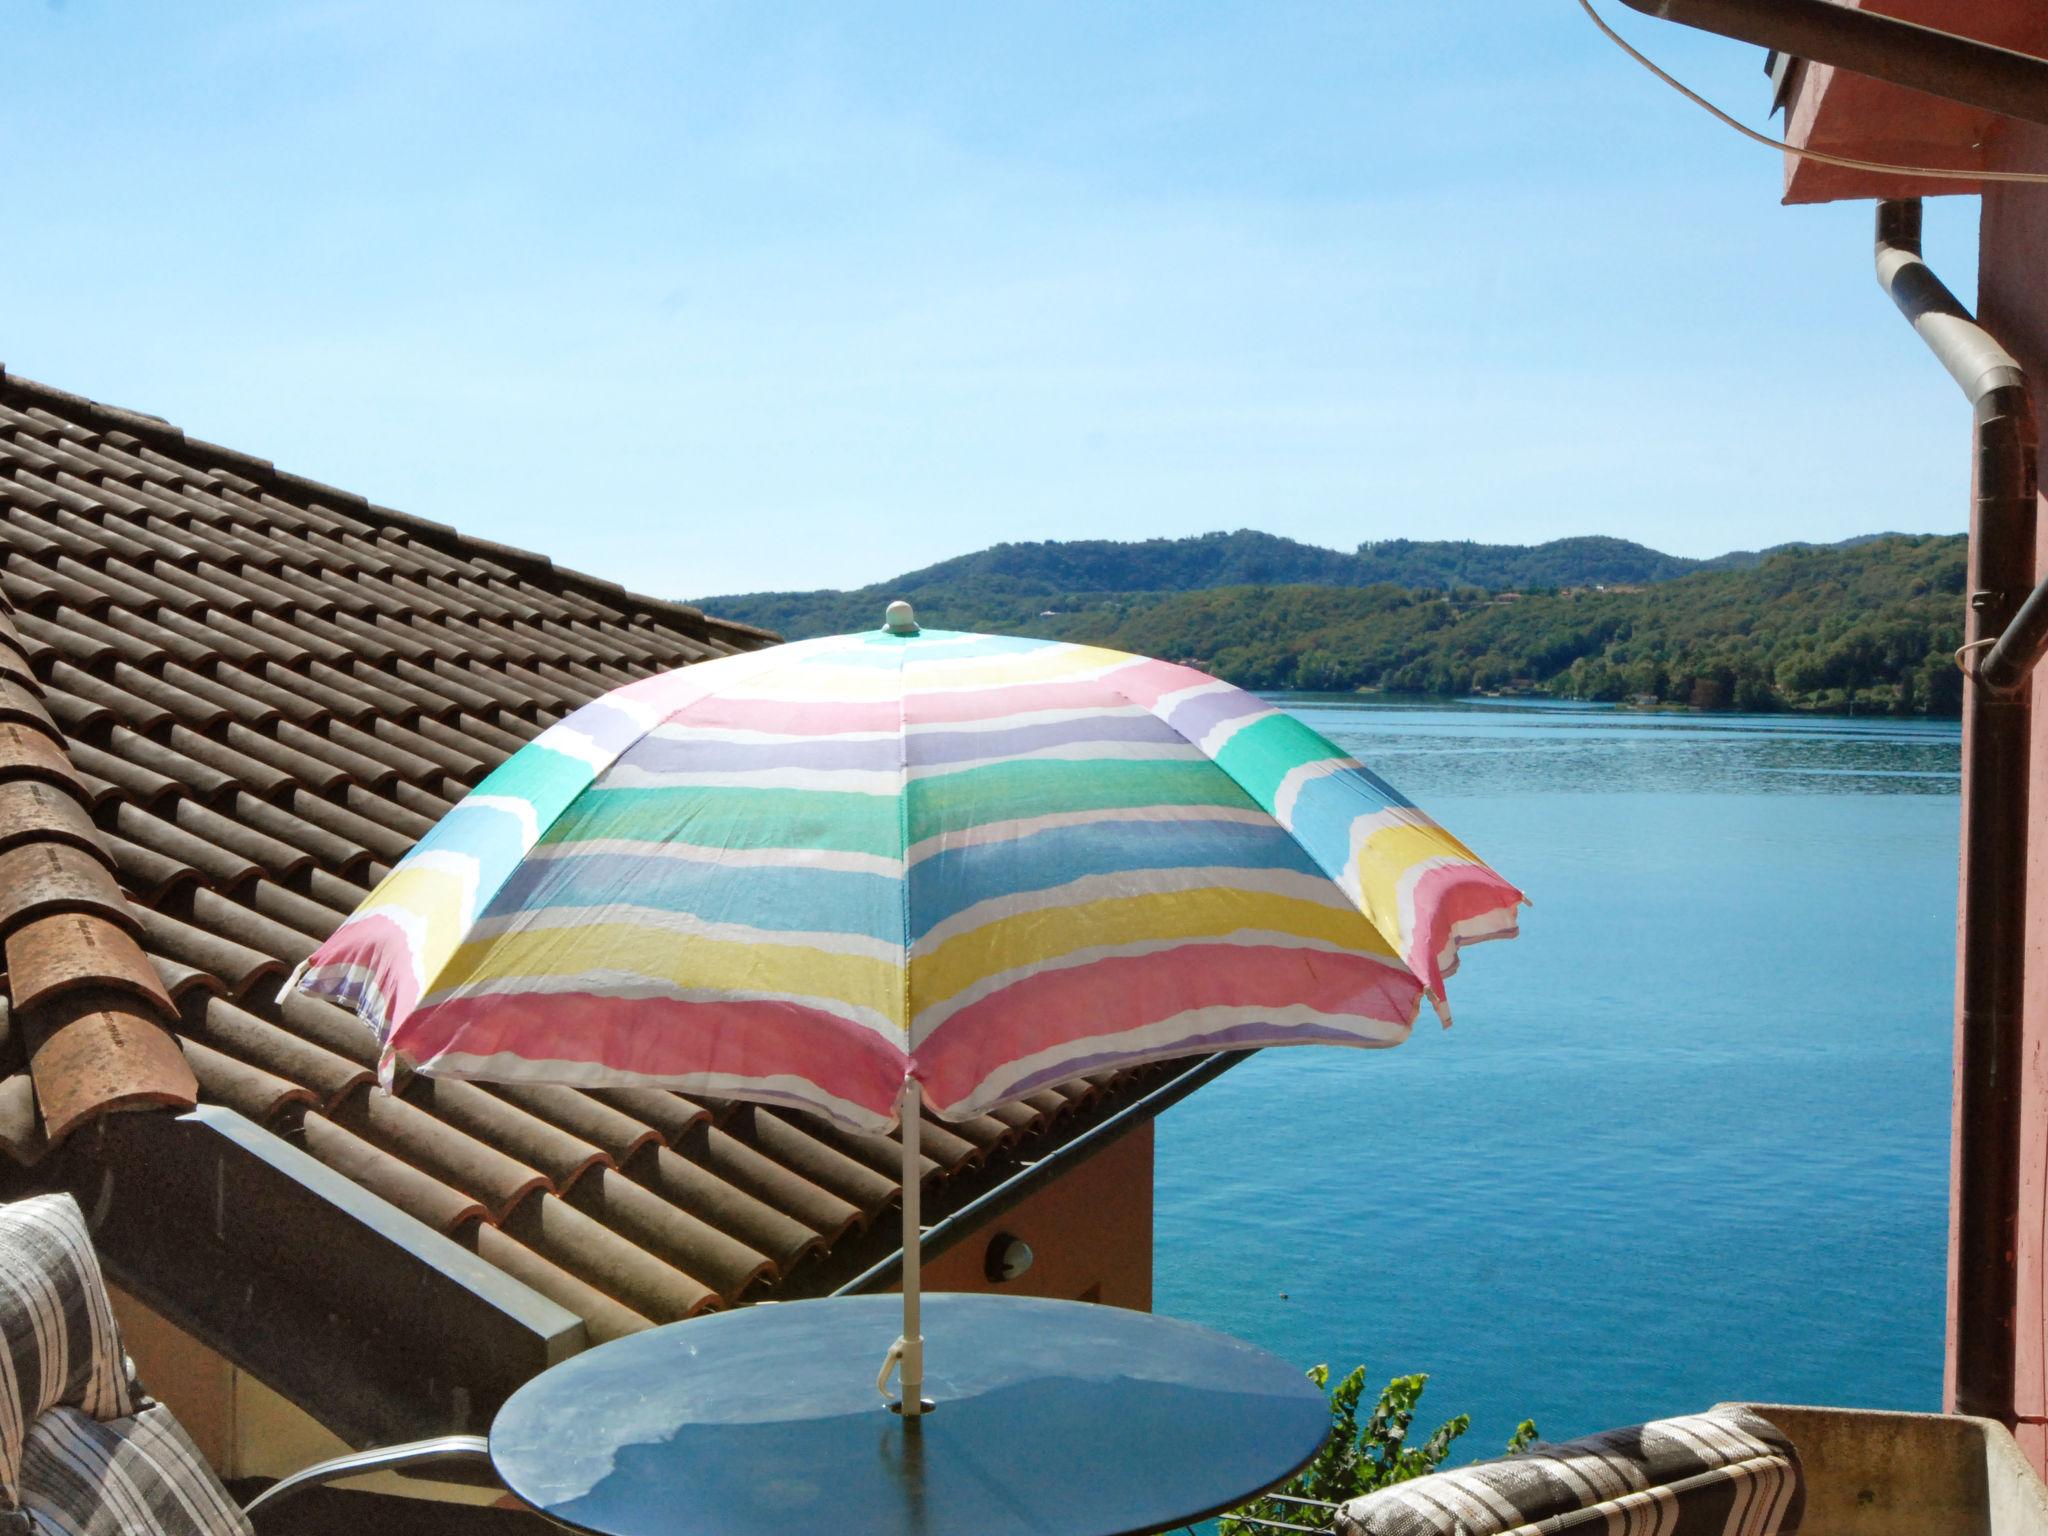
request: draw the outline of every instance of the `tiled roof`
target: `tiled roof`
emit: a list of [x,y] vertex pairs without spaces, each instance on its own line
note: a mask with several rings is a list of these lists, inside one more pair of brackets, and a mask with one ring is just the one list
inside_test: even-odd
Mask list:
[[[502,1087],[414,1078],[395,1097],[371,1090],[374,1042],[354,1017],[303,995],[278,1003],[278,985],[430,825],[504,756],[575,706],[634,677],[770,642],[772,635],[553,566],[545,557],[472,538],[190,438],[160,420],[102,406],[0,372],[0,936],[7,961],[0,1027],[0,1152],[31,1165],[77,1127],[111,1111],[213,1102],[290,1136],[314,1157],[585,1319],[592,1340],[691,1315],[779,1284],[896,1203],[897,1144],[792,1113],[655,1092]],[[972,1122],[924,1130],[931,1180],[941,1182],[1123,1088],[1081,1080]]]

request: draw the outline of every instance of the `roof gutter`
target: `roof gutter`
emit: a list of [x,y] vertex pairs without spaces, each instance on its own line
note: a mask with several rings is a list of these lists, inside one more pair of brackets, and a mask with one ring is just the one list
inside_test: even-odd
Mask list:
[[1825,0],[1623,0],[1640,12],[1815,62],[1824,63],[2005,116],[2048,125],[2048,61],[1927,26]]
[[[2019,604],[2034,578],[2038,437],[2029,385],[2019,364],[1964,308],[1921,258],[1921,203],[1903,199],[1878,205],[1875,247],[1877,279],[1973,404],[1975,450],[1965,648],[1990,651],[1966,688],[1963,711],[1963,841],[1960,890],[1949,1289],[1949,1407],[1955,1411],[2014,1421],[2016,1238],[2021,1141],[2022,995],[2029,809],[2030,655],[2020,660],[2028,632],[2042,632],[2048,605],[2037,592]],[[2010,684],[1994,684],[1991,659],[2004,653],[1998,676]]]
[[[923,1229],[919,1254],[927,1263],[1045,1186],[1084,1163],[1193,1092],[1256,1053],[1251,1049],[1218,1052],[1197,1060],[1175,1076],[1047,1154],[1035,1160],[940,1221]],[[900,1248],[829,1293],[834,1296],[865,1294],[893,1289],[900,1281],[903,1252]]]

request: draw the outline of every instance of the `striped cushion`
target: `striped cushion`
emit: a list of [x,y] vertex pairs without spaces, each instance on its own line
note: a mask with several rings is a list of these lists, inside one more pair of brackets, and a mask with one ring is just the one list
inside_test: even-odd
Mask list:
[[1562,1444],[1537,1446],[1518,1456],[1435,1474],[1378,1490],[1347,1503],[1335,1517],[1340,1536],[1547,1536],[1569,1531],[1600,1532],[1602,1536],[1778,1536],[1796,1531],[1804,1506],[1803,1480],[1796,1451],[1781,1431],[1746,1409],[1718,1409],[1712,1413],[1662,1420]]
[[53,1194],[0,1206],[0,1536],[59,1533],[71,1536],[248,1536],[250,1527],[168,1409],[145,1398],[132,1380],[102,1276],[82,1213],[71,1196]]
[[248,1536],[251,1528],[168,1408],[151,1402],[135,1415],[103,1423],[69,1407],[57,1407],[38,1418],[28,1433],[23,1463],[21,1508],[27,1531],[75,1536]]
[[47,1410],[66,1404],[95,1419],[117,1419],[133,1413],[135,1407],[115,1321],[81,1210],[69,1195],[50,1195],[0,1205],[0,1505],[18,1505],[24,1444],[31,1425]]

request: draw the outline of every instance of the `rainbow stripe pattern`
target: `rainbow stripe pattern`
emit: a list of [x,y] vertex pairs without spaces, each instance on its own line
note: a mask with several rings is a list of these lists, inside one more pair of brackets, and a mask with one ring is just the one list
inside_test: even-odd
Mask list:
[[419,843],[294,977],[293,985],[355,1007],[383,1038],[385,1065],[487,1080],[654,1086],[803,1107],[858,1129],[890,1128],[907,1074],[939,1116],[958,1119],[1081,1074],[1212,1049],[1317,1043],[1386,1047],[1404,1040],[1426,996],[1448,1022],[1443,986],[1464,944],[1513,935],[1522,894],[1381,779],[1288,713],[1194,669],[1089,646],[963,633],[874,631],[729,656],[623,686],[552,726],[486,778]]

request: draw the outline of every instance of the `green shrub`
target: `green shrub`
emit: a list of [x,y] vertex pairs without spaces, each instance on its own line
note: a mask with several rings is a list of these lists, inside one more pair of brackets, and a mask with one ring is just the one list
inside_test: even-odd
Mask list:
[[[1418,1444],[1410,1444],[1414,1417],[1428,1379],[1424,1374],[1398,1376],[1386,1383],[1364,1424],[1358,1422],[1366,1375],[1362,1365],[1330,1388],[1328,1365],[1318,1365],[1309,1372],[1312,1381],[1329,1392],[1332,1430],[1318,1455],[1275,1493],[1293,1498],[1339,1504],[1366,1492],[1434,1472],[1446,1458],[1454,1442],[1470,1428],[1469,1415],[1460,1414],[1439,1426]],[[1320,1513],[1266,1495],[1221,1518],[1220,1536],[1267,1536],[1241,1517],[1249,1516],[1296,1525],[1325,1525]],[[1533,1421],[1523,1420],[1506,1448],[1508,1454],[1519,1453],[1538,1438]]]

